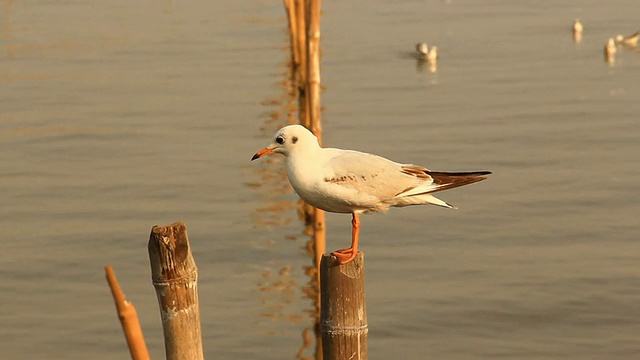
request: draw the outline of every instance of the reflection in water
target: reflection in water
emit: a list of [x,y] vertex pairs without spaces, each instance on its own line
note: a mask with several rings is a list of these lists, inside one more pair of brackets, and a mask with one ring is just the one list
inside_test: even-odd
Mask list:
[[[312,264],[314,259],[312,225],[307,222],[308,217],[304,213],[305,206],[282,198],[292,191],[283,166],[274,163],[283,161],[281,157],[271,156],[254,165],[260,179],[248,185],[259,189],[264,196],[265,205],[254,211],[253,218],[257,228],[285,227],[290,225],[292,219],[284,214],[295,209],[304,227],[301,233],[309,237],[306,245],[306,253],[312,261],[302,269],[309,280],[306,284],[300,285],[292,277],[292,264],[283,265],[279,270],[267,269],[262,270],[262,278],[258,283],[263,311],[261,316],[294,324],[308,323],[312,325],[302,330],[302,344],[297,351],[296,358],[302,359],[315,358],[319,353],[315,323],[318,316],[318,286],[316,282],[316,267]],[[297,89],[294,83],[295,76],[291,63],[288,63],[286,72],[281,72],[275,75],[280,78],[277,88],[280,93],[278,96],[264,100],[261,104],[269,109],[265,112],[267,119],[260,129],[266,139],[270,138],[276,130],[287,124],[296,123],[297,105]],[[300,292],[311,301],[312,306],[301,314],[298,309],[291,310]],[[298,236],[285,236],[286,241],[298,240]],[[269,334],[278,334],[280,326],[276,326]],[[310,350],[314,353],[310,358],[306,355]],[[272,246],[274,242],[270,240],[265,246]]]
[[575,44],[580,44],[582,40],[582,32],[574,32],[573,35],[573,39]]
[[[272,269],[264,269],[262,272],[262,278],[257,285],[261,293],[261,304],[263,311],[259,316],[276,320],[283,320],[289,323],[296,324],[304,323],[308,318],[302,314],[289,311],[289,306],[295,303],[298,297],[297,290],[298,286],[296,282],[292,277],[290,265],[286,265],[281,268],[276,270]],[[279,332],[274,329],[269,331],[270,334],[275,334]]]
[[417,71],[419,72],[423,72],[436,73],[437,71],[437,61],[433,61],[431,62],[421,59],[417,59],[416,66]]

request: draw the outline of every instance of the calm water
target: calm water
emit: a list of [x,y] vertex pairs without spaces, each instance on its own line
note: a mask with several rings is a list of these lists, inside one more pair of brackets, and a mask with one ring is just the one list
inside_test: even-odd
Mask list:
[[[441,194],[443,199],[460,207],[456,212],[433,207],[406,208],[362,218],[362,251],[366,253],[369,350],[372,359],[636,359],[640,351],[640,245],[636,236],[639,228],[640,52],[632,50],[620,51],[613,66],[603,62],[602,47],[608,37],[636,32],[639,14],[636,1],[398,1],[323,2],[322,68],[325,144],[353,148],[440,170],[491,169],[495,175],[481,184]],[[288,40],[282,2],[274,1],[35,1],[1,0],[0,5],[0,226],[3,254],[0,260],[0,357],[8,359],[112,359],[129,357],[103,273],[103,265],[112,264],[129,299],[136,305],[153,359],[163,358],[162,332],[154,291],[151,285],[146,245],[151,226],[185,220],[200,272],[200,297],[206,357],[220,359],[287,359],[313,356],[313,345],[305,347],[302,333],[312,325],[312,301],[304,295],[310,261],[295,209],[296,198],[284,180],[281,159],[251,163],[249,157],[268,142],[273,131],[287,121],[286,66]],[[327,215],[329,249],[349,244],[349,216]],[[409,56],[417,41],[438,45],[440,58],[434,73]],[[586,25],[583,41],[574,45],[569,28],[576,17]]]

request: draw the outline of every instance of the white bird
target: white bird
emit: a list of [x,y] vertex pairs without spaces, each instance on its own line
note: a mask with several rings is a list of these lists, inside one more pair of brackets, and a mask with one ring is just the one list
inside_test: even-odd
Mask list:
[[425,56],[429,53],[429,49],[427,44],[423,42],[421,43],[417,43],[415,46],[416,50],[420,55]]
[[582,38],[583,26],[580,20],[579,19],[575,19],[573,26],[573,34],[574,42],[578,43],[581,42]]
[[575,19],[573,26],[573,32],[576,33],[582,33],[583,31],[583,26],[580,20],[579,19]]
[[431,195],[432,193],[474,183],[485,179],[492,172],[486,171],[460,172],[440,172],[414,165],[397,163],[382,157],[357,151],[320,147],[317,138],[311,132],[301,125],[289,125],[278,130],[274,137],[274,142],[256,153],[250,160],[254,160],[271,153],[284,154],[288,179],[293,188],[304,201],[316,207],[329,212],[352,214],[352,241],[350,247],[333,252],[339,263],[344,264],[352,260],[357,255],[360,224],[359,214],[384,211],[392,207],[400,207],[412,205],[432,204],[448,208],[455,207]]
[[438,55],[437,53],[438,49],[437,46],[432,46],[426,58],[429,62],[434,63],[437,59]]
[[632,35],[624,36],[620,34],[616,36],[615,41],[616,44],[624,45],[630,47],[636,47],[638,46],[638,42],[640,39],[640,31],[638,31]]
[[616,45],[613,38],[609,38],[607,42],[604,47],[604,51],[605,59],[608,62],[613,63],[615,60],[615,55],[617,51]]

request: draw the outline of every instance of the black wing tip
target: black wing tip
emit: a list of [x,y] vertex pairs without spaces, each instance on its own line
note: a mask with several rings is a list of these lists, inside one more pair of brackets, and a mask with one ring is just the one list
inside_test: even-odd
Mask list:
[[484,176],[492,174],[492,172],[490,171],[472,171],[456,172],[452,172],[432,171],[428,170],[424,172],[428,175],[437,175],[439,174],[453,176]]

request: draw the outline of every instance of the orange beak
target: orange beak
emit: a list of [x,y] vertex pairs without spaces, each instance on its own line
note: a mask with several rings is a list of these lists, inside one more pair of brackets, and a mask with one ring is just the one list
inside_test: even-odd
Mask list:
[[257,159],[263,156],[271,153],[276,149],[275,147],[271,148],[269,147],[267,147],[259,151],[255,154],[253,156],[251,159],[252,161]]

